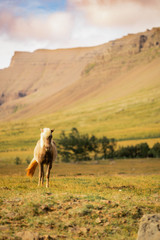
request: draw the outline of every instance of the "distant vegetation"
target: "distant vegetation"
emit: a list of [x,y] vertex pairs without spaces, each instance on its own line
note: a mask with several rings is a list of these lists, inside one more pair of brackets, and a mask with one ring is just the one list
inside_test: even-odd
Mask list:
[[147,143],[142,143],[134,146],[121,147],[119,150],[115,151],[115,156],[119,158],[144,158],[148,157],[155,158],[159,158],[160,156],[160,143],[155,143],[151,149]]
[[96,66],[96,63],[89,63],[84,70],[84,73],[87,74]]
[[15,163],[16,165],[20,165],[21,163],[21,159],[18,157],[15,158]]
[[80,134],[77,128],[72,128],[71,132],[67,135],[66,135],[65,131],[62,131],[59,138],[58,143],[59,154],[61,161],[66,162],[86,161],[91,160],[109,159],[118,158],[135,158],[160,157],[160,143],[155,143],[151,149],[147,143],[141,143],[134,146],[119,147],[117,150],[117,146],[116,141],[114,138],[108,139],[108,138],[104,136],[100,138],[95,137],[94,135],[90,136],[87,134]]
[[88,134],[80,134],[78,130],[76,128],[72,128],[72,129],[68,136],[66,134],[64,131],[61,133],[60,138],[58,141],[59,149],[59,153],[61,157],[61,160],[65,162],[69,162],[70,160],[74,162],[84,160],[90,160],[94,159],[107,158],[107,157],[112,158],[114,157],[113,153],[116,145],[116,143],[115,139],[109,139],[105,137],[100,138],[96,138],[93,134],[90,138]]

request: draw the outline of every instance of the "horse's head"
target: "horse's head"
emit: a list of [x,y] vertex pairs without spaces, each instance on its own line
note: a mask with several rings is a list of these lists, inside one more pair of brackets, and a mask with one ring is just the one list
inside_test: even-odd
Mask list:
[[45,150],[48,151],[49,151],[51,145],[52,137],[52,132],[54,131],[52,128],[52,130],[49,128],[43,128],[45,129],[41,129],[41,140],[40,144],[41,142],[41,147],[45,147]]

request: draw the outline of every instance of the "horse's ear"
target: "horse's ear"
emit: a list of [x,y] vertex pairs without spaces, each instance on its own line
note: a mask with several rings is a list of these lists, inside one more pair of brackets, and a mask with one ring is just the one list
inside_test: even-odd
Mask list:
[[51,129],[51,133],[54,132],[55,129]]
[[43,131],[43,129],[39,129],[41,130],[42,133]]

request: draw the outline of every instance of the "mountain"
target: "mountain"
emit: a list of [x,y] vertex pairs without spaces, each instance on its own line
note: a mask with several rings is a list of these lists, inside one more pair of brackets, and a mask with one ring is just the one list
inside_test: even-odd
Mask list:
[[[114,131],[116,123],[113,125],[114,121],[121,125],[128,124],[134,115],[134,122],[127,126],[134,131],[134,127],[142,126],[145,121],[145,130],[141,129],[139,133],[143,133],[150,125],[153,131],[147,130],[148,135],[151,133],[156,134],[160,125],[159,116],[160,88],[160,28],[154,28],[142,33],[134,34],[130,34],[120,39],[115,40],[99,46],[83,48],[64,49],[52,50],[37,50],[33,52],[15,52],[9,67],[0,71],[0,120],[4,120],[23,119],[60,112],[66,112],[73,114],[79,125],[87,125],[92,124],[95,130],[94,132],[103,131],[97,129],[101,128],[101,122],[105,131]],[[108,128],[110,120],[114,129]],[[119,131],[124,131],[122,125]],[[83,120],[78,119],[80,114]],[[153,125],[153,118],[155,123]]]

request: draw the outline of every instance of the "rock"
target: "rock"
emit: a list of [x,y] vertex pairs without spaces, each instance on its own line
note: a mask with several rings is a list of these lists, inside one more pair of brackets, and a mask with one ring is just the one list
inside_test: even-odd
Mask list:
[[28,231],[23,231],[25,232],[18,232],[16,235],[17,238],[18,236],[18,239],[25,240],[54,240],[58,239],[57,236],[43,235],[45,236],[39,236],[39,234],[35,232],[36,233]]
[[42,238],[40,238],[38,233],[35,232],[35,233],[29,231],[25,231],[23,232],[18,232],[16,235],[16,236],[21,238],[23,240],[39,240]]
[[83,234],[86,234],[88,230],[86,227],[81,227],[80,230]]
[[139,41],[139,52],[140,52],[144,45],[147,40],[147,36],[143,35],[141,35]]
[[98,224],[100,224],[102,221],[99,217],[94,221]]
[[51,211],[50,207],[49,207],[46,205],[42,205],[41,208],[42,211],[47,212]]
[[137,240],[160,240],[160,214],[146,214],[148,215],[144,215],[141,220],[139,230],[138,232],[138,236]]
[[46,240],[56,240],[57,238],[57,236],[54,236],[46,235],[41,238],[39,239]]
[[21,98],[26,96],[27,95],[25,91],[26,90],[22,90],[18,92],[18,97]]

